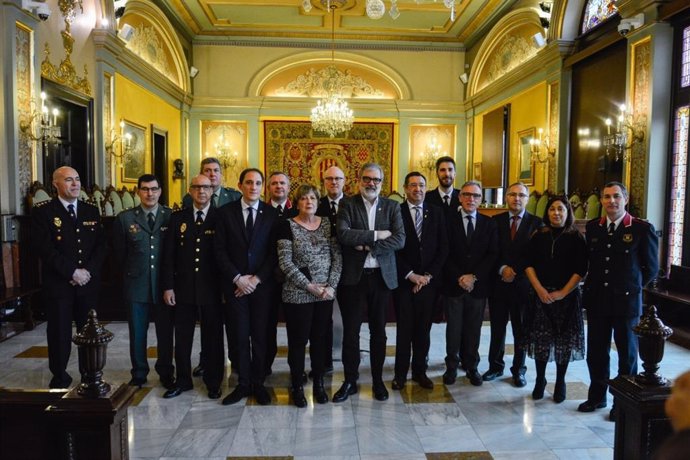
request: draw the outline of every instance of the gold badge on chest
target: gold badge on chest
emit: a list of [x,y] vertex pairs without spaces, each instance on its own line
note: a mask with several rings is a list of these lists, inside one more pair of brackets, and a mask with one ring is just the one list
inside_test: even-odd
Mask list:
[[627,233],[623,235],[623,242],[628,243],[632,242],[633,240],[633,235],[629,233]]
[[62,222],[60,218],[59,217],[55,217],[54,220],[54,224],[57,229],[61,228],[62,224]]

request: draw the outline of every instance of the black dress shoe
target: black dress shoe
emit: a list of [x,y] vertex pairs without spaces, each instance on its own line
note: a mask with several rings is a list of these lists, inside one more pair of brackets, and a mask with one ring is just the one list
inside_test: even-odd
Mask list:
[[200,363],[199,365],[194,368],[192,372],[192,375],[195,377],[199,377],[203,376],[204,372],[204,369]]
[[555,387],[554,389],[553,400],[557,403],[562,403],[566,398],[566,385],[565,381],[556,381]]
[[304,394],[303,387],[301,386],[293,386],[290,390],[290,394],[294,405],[299,408],[303,408],[307,406],[307,401]]
[[484,381],[488,381],[486,382],[492,381],[499,377],[503,376],[503,371],[492,370],[490,369],[482,375],[483,382]]
[[457,369],[447,369],[447,370],[443,375],[443,383],[447,385],[451,385],[455,383],[456,382],[457,374]]
[[344,382],[339,389],[333,396],[332,401],[335,403],[343,402],[347,400],[350,395],[355,395],[358,391],[356,383]]
[[141,388],[145,383],[146,385],[147,379],[145,378],[139,378],[133,377],[128,383],[129,386],[135,386]]
[[252,393],[257,403],[263,406],[271,404],[271,398],[265,386],[257,384],[252,387]]
[[178,396],[182,394],[183,392],[191,390],[191,388],[188,388],[176,387],[172,389],[167,391],[163,394],[163,398],[168,399],[170,399]]
[[334,368],[332,362],[331,363],[326,365],[324,369],[325,373],[328,374],[332,374],[334,370]]
[[481,374],[476,370],[471,370],[466,373],[466,377],[469,379],[470,383],[474,386],[481,386],[483,382]]
[[609,421],[614,422],[616,421],[617,414],[616,407],[615,403],[614,403],[609,413]]
[[249,396],[251,392],[249,387],[244,385],[237,385],[233,391],[221,401],[223,405],[229,405],[234,404]]
[[599,403],[587,400],[579,405],[577,409],[580,412],[592,412],[598,409],[604,408],[608,405],[607,404],[604,400],[604,402],[599,402]]
[[544,391],[547,383],[546,379],[537,379],[535,382],[535,386],[532,393],[532,397],[534,400],[538,400],[542,399],[544,395]]
[[513,376],[513,385],[519,388],[526,386],[527,382],[525,377],[524,374],[517,374]]
[[161,378],[160,382],[162,386],[168,390],[170,390],[176,387],[176,381],[172,378]]
[[209,389],[208,392],[208,397],[211,399],[218,399],[221,397],[222,393],[220,389]]
[[70,388],[69,387],[73,381],[70,376],[69,377],[68,375],[66,379],[62,379],[57,377],[53,377],[49,383],[49,388],[54,389]]
[[422,374],[413,374],[412,376],[412,380],[418,383],[422,388],[431,390],[434,386],[434,383],[428,377],[425,373],[420,373]]
[[402,390],[405,386],[406,382],[405,379],[396,377],[392,380],[392,384],[391,385],[393,390]]
[[314,379],[313,386],[313,397],[316,402],[320,404],[326,404],[329,400],[328,394],[326,392],[324,386],[323,377],[318,377],[318,376]]
[[389,394],[385,386],[382,382],[377,383],[373,384],[372,388],[372,392],[375,399],[379,401],[385,401],[389,398]]

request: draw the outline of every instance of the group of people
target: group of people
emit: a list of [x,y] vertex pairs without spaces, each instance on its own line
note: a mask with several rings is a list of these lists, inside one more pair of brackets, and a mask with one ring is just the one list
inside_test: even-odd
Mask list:
[[[382,378],[387,339],[385,327],[389,305],[394,304],[397,326],[393,390],[403,390],[409,377],[426,390],[435,386],[427,374],[431,322],[440,305],[447,321],[444,384],[453,385],[461,368],[472,385],[478,386],[504,375],[506,328],[510,320],[515,346],[511,372],[514,386],[526,386],[526,356],[535,359],[534,399],[544,398],[546,363],[556,362],[557,375],[552,399],[559,403],[566,399],[565,376],[569,362],[586,358],[591,380],[588,399],[577,408],[586,413],[605,407],[612,334],[619,357],[618,375],[637,373],[637,339],[632,330],[641,315],[642,289],[658,272],[658,240],[652,225],[625,212],[628,196],[625,186],[615,181],[604,185],[601,200],[606,216],[588,222],[585,237],[575,228],[572,208],[566,196],[551,196],[542,219],[527,213],[528,188],[520,182],[510,185],[506,194],[507,211],[490,218],[477,211],[483,196],[481,183],[472,180],[454,189],[456,171],[453,157],[440,157],[435,165],[439,187],[428,191],[426,176],[413,170],[404,179],[405,200],[402,204],[381,196],[383,169],[373,162],[362,166],[356,179],[357,193],[347,197],[343,194],[346,176],[336,165],[323,172],[324,197],[313,183],[299,186],[290,201],[290,177],[279,171],[267,177],[256,167],[241,171],[237,190],[223,187],[221,165],[215,157],[202,160],[200,174],[192,178],[182,210],[174,212],[158,203],[162,192],[158,179],[149,173],[140,177],[136,188],[142,204],[116,216],[113,249],[123,273],[123,290],[129,321],[132,385],[145,385],[149,371],[146,351],[149,317],[154,317],[158,352],[155,368],[169,399],[193,388],[192,375],[202,375],[210,399],[221,398],[226,351],[238,383],[221,403],[233,404],[251,395],[262,406],[272,401],[264,383],[276,354],[276,330],[280,307],[286,319],[292,403],[305,407],[305,348],[309,343],[313,398],[318,403],[341,402],[359,391],[360,327],[366,314],[370,332],[370,356],[373,398],[383,402],[390,396]],[[84,325],[87,308],[97,304],[99,270],[106,249],[97,208],[77,200],[81,186],[76,170],[61,166],[52,177],[59,196],[33,209],[33,235],[43,261],[43,285],[48,298],[48,340],[52,388],[70,385],[66,367],[70,352],[71,321]],[[324,388],[324,375],[332,370],[332,312],[337,299],[343,322],[342,360],[345,380],[331,397]],[[479,373],[480,332],[488,299],[491,333],[487,371]],[[192,371],[192,344],[197,319],[201,326],[200,365]],[[588,330],[586,347],[582,306],[587,310]],[[266,201],[261,200],[266,180]]]

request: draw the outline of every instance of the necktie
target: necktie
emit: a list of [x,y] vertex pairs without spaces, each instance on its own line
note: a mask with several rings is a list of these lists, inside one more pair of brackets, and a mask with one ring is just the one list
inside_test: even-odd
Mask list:
[[416,210],[415,219],[415,230],[419,240],[421,241],[422,227],[422,221],[423,223],[422,214],[422,210],[421,206],[414,206],[415,212]]
[[331,215],[333,216],[337,215],[337,210],[336,203],[335,201],[331,201],[330,204]]
[[517,224],[519,217],[518,215],[514,215],[516,216],[512,216],[512,221],[510,229],[510,234],[511,240],[514,240],[517,232]]
[[448,195],[445,195],[443,198],[444,204],[445,206],[449,206],[449,203],[450,199]]
[[213,205],[216,207],[218,207],[219,196],[218,193],[214,193],[213,198]]
[[277,211],[279,216],[282,216],[283,212],[283,208],[282,205],[278,205],[276,208]]
[[203,215],[203,211],[199,210],[196,213],[196,219],[195,223],[198,225],[204,224],[202,223],[204,222]]
[[155,225],[155,218],[152,212],[149,212],[148,215],[148,223],[150,230],[153,230]]
[[68,207],[68,213],[72,220],[76,222],[76,217],[75,208],[73,204],[69,204]]
[[472,237],[474,231],[474,227],[473,222],[472,220],[473,216],[469,215],[465,217],[468,219],[466,233],[467,240],[470,241]]
[[608,231],[609,236],[613,234],[615,231],[615,222],[614,224],[613,222],[609,224]]
[[246,222],[246,228],[247,234],[251,236],[251,235],[253,231],[254,223],[253,212],[253,208],[248,206],[247,210],[248,212],[248,216]]

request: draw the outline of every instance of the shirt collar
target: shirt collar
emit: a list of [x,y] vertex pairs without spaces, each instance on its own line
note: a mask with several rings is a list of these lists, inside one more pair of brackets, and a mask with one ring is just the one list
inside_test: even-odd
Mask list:
[[141,207],[141,208],[145,215],[148,215],[149,213],[153,213],[154,217],[157,216],[158,211],[159,207],[159,204],[156,204],[153,208],[149,209],[144,208],[143,204]]
[[611,221],[607,215],[606,219],[607,227],[612,223],[614,223],[616,229],[620,225],[621,221],[625,218],[626,214],[625,212],[623,215],[614,221]]
[[461,207],[460,206],[460,211],[462,215],[463,220],[464,219],[469,215],[472,216],[476,221],[477,210],[476,212],[476,209],[474,213],[468,213]]
[[523,210],[517,214],[513,214],[513,213],[509,211],[509,215],[512,220],[512,217],[517,216],[521,219],[523,219],[526,211],[523,207]]
[[204,216],[205,217],[208,213],[208,211],[210,207],[210,200],[205,207],[201,209],[198,209],[194,204],[193,207],[194,214],[195,218],[196,216],[197,211],[202,211]]
[[333,199],[327,196],[326,197],[329,203],[334,202],[337,204],[339,204],[339,201],[343,198],[344,194],[342,192],[339,196]]
[[406,200],[406,202],[409,207],[410,211],[414,210],[417,206],[423,209],[423,202],[417,205],[412,203],[408,200]]
[[252,205],[250,205],[245,202],[244,198],[240,198],[242,199],[240,201],[242,209],[244,212],[246,209],[251,207],[252,208],[255,210],[259,209],[258,208],[258,201]]
[[78,199],[76,199],[72,202],[70,202],[58,196],[59,201],[62,203],[63,207],[67,210],[67,208],[70,204],[74,205],[75,211],[76,211]]

